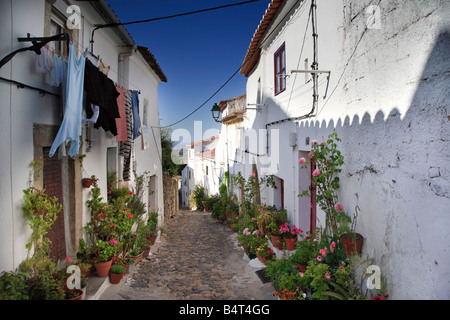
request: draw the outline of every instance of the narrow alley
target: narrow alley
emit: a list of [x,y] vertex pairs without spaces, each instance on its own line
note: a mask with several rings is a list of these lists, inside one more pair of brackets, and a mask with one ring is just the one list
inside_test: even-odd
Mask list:
[[210,213],[184,210],[179,212],[172,218],[167,218],[160,242],[155,243],[150,256],[141,262],[117,285],[112,285],[101,295],[100,300],[272,300],[277,299],[272,295],[273,289],[271,283],[263,284],[255,272],[257,268],[252,267],[244,255],[243,249],[239,247],[234,233],[227,226],[212,218]]

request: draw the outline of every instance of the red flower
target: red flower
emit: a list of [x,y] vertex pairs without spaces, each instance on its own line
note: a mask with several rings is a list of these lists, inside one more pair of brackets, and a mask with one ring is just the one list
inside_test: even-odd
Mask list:
[[128,212],[128,218],[132,219],[133,217],[130,212],[129,214]]
[[129,195],[132,195],[134,193],[131,191],[129,191]]

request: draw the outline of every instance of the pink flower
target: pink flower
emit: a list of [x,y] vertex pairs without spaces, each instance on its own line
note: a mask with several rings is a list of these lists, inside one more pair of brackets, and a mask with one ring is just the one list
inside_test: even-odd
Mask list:
[[118,241],[117,243],[117,240],[113,239],[111,239],[109,243],[112,247],[113,246],[117,245]]
[[308,156],[310,159],[314,158],[315,154],[314,152],[310,151],[308,154]]
[[341,269],[341,270],[345,268],[341,265],[340,267],[339,265],[339,269]]
[[334,207],[336,211],[337,213],[338,211],[338,213],[343,211],[344,209],[343,205],[340,203],[336,203]]
[[330,250],[333,254],[334,253],[334,249],[336,245],[337,244],[333,241],[330,246]]
[[71,258],[70,257],[66,257],[65,260],[69,262],[70,264],[71,262]]
[[315,178],[316,177],[322,172],[318,169],[315,169],[312,174]]
[[299,275],[302,279],[304,275],[302,272],[299,272]]
[[291,238],[290,240],[292,243],[296,242],[296,239],[295,238]]
[[254,177],[255,177],[255,173],[251,173],[251,176]]
[[305,158],[303,158],[303,157],[299,159],[299,163],[302,164],[306,161]]
[[314,147],[318,146],[318,141],[316,140],[312,140],[311,145],[312,143],[313,148]]
[[234,200],[234,196],[233,197],[232,195],[231,200]]
[[317,261],[321,262],[322,261],[322,257],[321,256],[317,256]]
[[325,278],[329,280],[331,277],[329,273],[327,271],[325,274]]

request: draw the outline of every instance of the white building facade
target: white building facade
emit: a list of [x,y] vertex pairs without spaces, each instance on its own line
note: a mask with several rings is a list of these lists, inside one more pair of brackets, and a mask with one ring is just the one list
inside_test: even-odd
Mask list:
[[[94,54],[85,58],[94,61],[100,60],[105,67],[104,72],[115,85],[123,89],[138,92],[138,114],[140,135],[131,142],[129,166],[125,169],[126,159],[120,153],[121,144],[112,132],[86,124],[82,125],[79,150],[74,157],[62,156],[58,152],[52,157],[48,157],[48,151],[60,127],[64,114],[61,101],[64,97],[62,86],[49,85],[44,74],[36,72],[36,60],[38,56],[34,51],[19,52],[0,69],[0,91],[4,115],[0,120],[5,134],[0,138],[2,149],[0,174],[3,178],[0,187],[1,227],[0,270],[16,269],[26,256],[25,244],[29,241],[30,231],[22,211],[23,191],[27,186],[31,161],[39,161],[45,169],[34,181],[36,187],[55,188],[60,190],[59,199],[63,203],[62,220],[57,226],[59,236],[51,239],[63,244],[57,256],[75,256],[79,238],[83,236],[83,228],[91,217],[85,201],[90,199],[90,189],[81,187],[81,179],[93,175],[97,177],[103,199],[107,199],[107,173],[116,172],[120,185],[133,188],[135,177],[145,173],[149,180],[143,199],[147,204],[147,211],[158,211],[162,221],[164,213],[162,183],[161,148],[159,126],[158,85],[167,80],[156,60],[147,48],[138,46],[123,26],[93,30],[98,25],[120,22],[105,1],[85,2],[81,1],[45,0],[32,1],[28,0],[8,1],[0,3],[1,37],[0,51],[2,58],[20,48],[31,46],[31,41],[18,42],[19,37],[46,37],[66,32],[70,38],[79,59],[86,50]],[[49,50],[53,50],[56,55],[67,56],[67,41],[48,42]],[[10,81],[27,84],[21,88]]]
[[241,71],[247,78],[247,107],[259,106],[260,110],[247,110],[242,130],[261,132],[257,144],[242,163],[246,178],[252,171],[252,163],[257,163],[259,176],[273,175],[281,188],[262,192],[260,201],[286,208],[290,221],[305,230],[325,219],[319,208],[311,207],[311,199],[297,196],[311,186],[310,170],[301,168],[298,158],[307,157],[312,141],[324,142],[334,130],[343,141],[338,146],[344,157],[339,200],[351,217],[359,207],[356,230],[365,237],[363,253],[371,256],[381,268],[391,299],[450,299],[449,254],[450,218],[448,214],[450,203],[450,154],[449,87],[450,51],[450,3],[446,1],[306,1],[272,0],[252,39]]

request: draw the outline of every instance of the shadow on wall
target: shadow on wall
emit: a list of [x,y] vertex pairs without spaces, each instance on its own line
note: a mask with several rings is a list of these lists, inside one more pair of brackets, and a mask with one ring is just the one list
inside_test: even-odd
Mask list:
[[[320,141],[335,129],[342,140],[339,147],[343,153],[345,162],[341,176],[340,200],[351,209],[347,212],[352,215],[352,207],[357,205],[360,209],[357,225],[367,239],[366,251],[384,270],[389,291],[393,298],[416,299],[424,295],[429,299],[450,298],[448,283],[439,279],[448,279],[449,273],[450,256],[441,254],[450,250],[450,216],[447,211],[450,206],[450,116],[450,31],[443,31],[437,37],[407,111],[403,114],[395,107],[387,114],[379,110],[373,117],[368,111],[361,117],[348,115],[336,120],[322,121],[312,119],[299,122],[298,127],[290,120],[272,126],[284,129],[279,132],[297,131],[299,139],[307,137]],[[280,162],[286,157],[288,145],[285,136],[280,136]],[[289,117],[269,99],[271,109],[283,119]],[[254,129],[258,129],[261,118],[253,122]],[[416,274],[422,274],[420,283],[414,280]],[[392,102],[384,98],[389,104],[396,105],[395,97]],[[266,151],[259,150],[260,155]]]
[[[340,149],[343,153],[345,162],[342,173],[341,194],[344,204],[360,206],[357,229],[363,230],[371,248],[369,252],[389,275],[391,283],[390,290],[394,297],[415,299],[424,295],[429,299],[449,298],[448,283],[439,281],[441,277],[448,278],[446,267],[450,262],[450,257],[441,255],[450,249],[449,232],[450,218],[447,211],[450,206],[450,121],[448,117],[450,113],[450,31],[445,31],[438,36],[421,76],[416,90],[407,112],[403,115],[396,107],[387,115],[380,111],[372,118],[367,112],[362,116],[345,117],[336,121],[305,121],[299,125],[299,133],[314,134],[319,142],[335,129],[342,140]],[[420,274],[424,277],[420,282],[414,281],[414,274]]]

